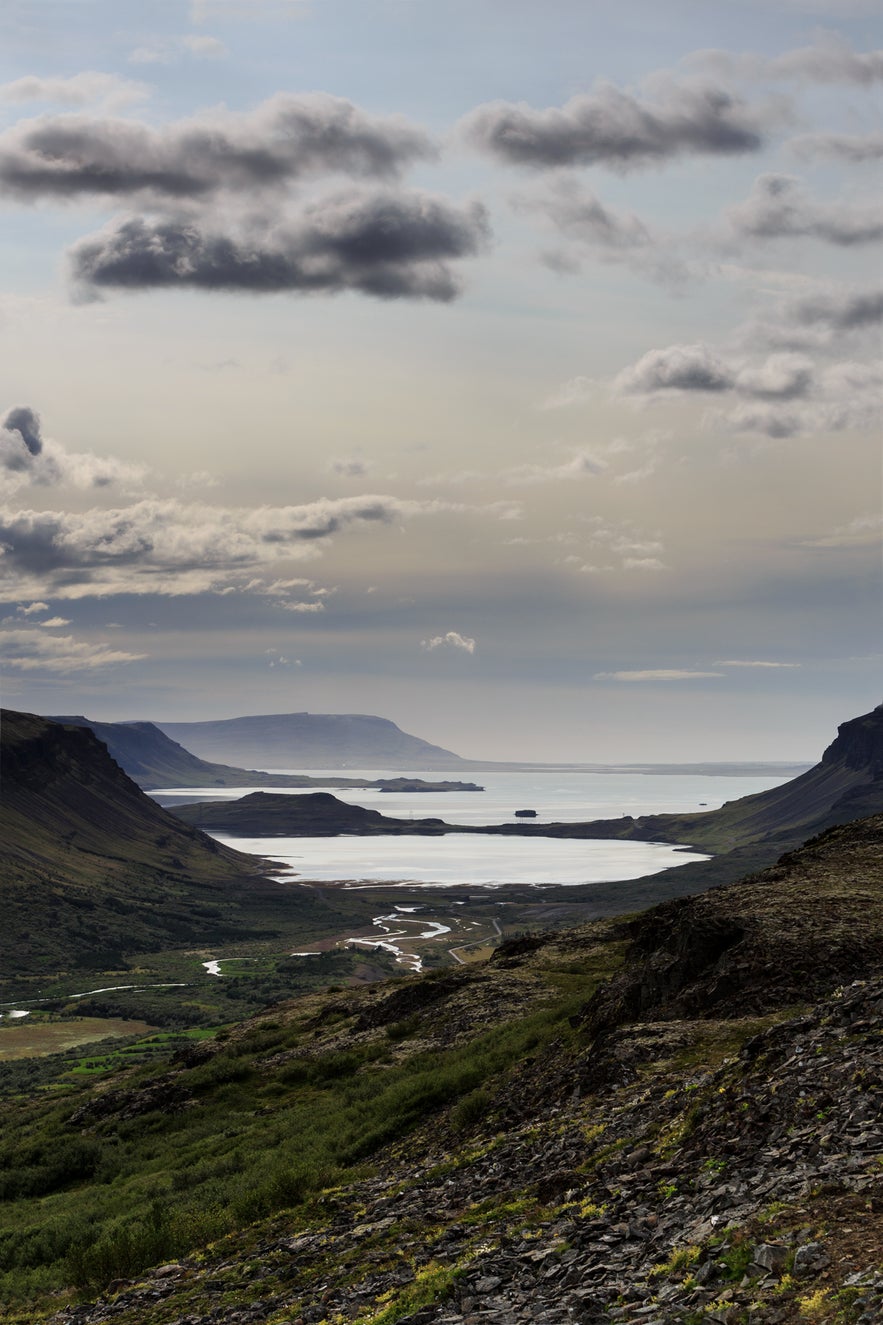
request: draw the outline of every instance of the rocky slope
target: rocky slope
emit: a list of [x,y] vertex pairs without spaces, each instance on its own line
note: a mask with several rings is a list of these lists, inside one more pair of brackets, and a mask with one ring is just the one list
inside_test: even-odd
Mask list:
[[225,720],[197,722],[158,722],[161,730],[203,758],[248,766],[280,768],[391,768],[408,770],[457,768],[465,763],[456,754],[403,732],[391,721],[370,715],[294,713],[243,717]]
[[[72,1135],[131,1145],[135,1118],[158,1135],[153,1110],[174,1100],[179,1155],[211,1105],[206,1082],[224,1083],[224,1115],[241,1143],[269,1110],[280,1139],[290,1137],[306,1083],[322,1081],[331,1109],[330,1073],[348,1063],[341,1092],[390,1087],[386,1124],[352,1152],[371,1167],[297,1197],[198,1251],[116,1284],[103,1298],[56,1312],[55,1325],[297,1325],[394,1325],[483,1325],[484,1321],[598,1325],[798,1325],[873,1325],[883,1311],[883,816],[831,829],[774,868],[743,882],[633,918],[504,943],[490,964],[369,991],[346,991],[279,1008],[170,1068],[149,1096],[143,1083],[102,1088],[68,1115]],[[401,1111],[401,1086],[430,1061],[441,1089],[423,1097],[419,1115]],[[573,994],[613,970],[576,1008]],[[471,1065],[455,1088],[449,1065]]]

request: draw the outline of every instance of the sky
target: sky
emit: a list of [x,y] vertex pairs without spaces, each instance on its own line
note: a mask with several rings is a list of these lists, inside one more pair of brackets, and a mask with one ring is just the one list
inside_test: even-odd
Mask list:
[[842,722],[882,702],[883,631],[881,423],[883,2],[873,0],[343,0],[6,0],[0,11],[0,649],[4,705],[35,712],[171,722],[290,711],[375,713],[466,757],[556,761],[815,760]]

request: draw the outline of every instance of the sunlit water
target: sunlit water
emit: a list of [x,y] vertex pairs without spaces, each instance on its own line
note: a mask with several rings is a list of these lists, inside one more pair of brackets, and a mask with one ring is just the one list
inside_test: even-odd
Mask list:
[[215,833],[211,835],[227,846],[285,864],[301,879],[313,881],[345,881],[351,885],[390,882],[448,886],[575,885],[631,879],[708,857],[659,844],[610,841],[579,841],[542,838],[505,838],[450,835],[439,837],[244,838]]
[[[502,886],[506,884],[573,885],[635,878],[706,857],[659,844],[610,841],[574,841],[530,838],[432,837],[243,838],[217,834],[218,839],[236,848],[285,863],[299,878],[318,881],[405,882],[448,885]],[[717,808],[728,801],[781,784],[784,778],[665,774],[606,773],[566,769],[562,770],[503,770],[461,775],[447,771],[416,773],[423,781],[470,780],[484,786],[483,792],[388,793],[366,788],[325,788],[344,801],[376,809],[394,818],[437,817],[461,826],[515,822],[515,810],[536,810],[532,823],[571,822],[653,813],[674,813]],[[167,788],[153,793],[160,802],[235,799],[259,788],[244,786],[236,788]],[[402,776],[388,769],[310,770],[310,776],[378,778]],[[261,789],[284,794],[307,794],[314,789]],[[294,768],[275,772],[296,773]]]

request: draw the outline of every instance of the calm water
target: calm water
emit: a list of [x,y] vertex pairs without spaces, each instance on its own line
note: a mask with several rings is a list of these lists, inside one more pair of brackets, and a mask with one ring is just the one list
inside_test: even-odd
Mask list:
[[[448,885],[502,886],[507,883],[579,884],[630,879],[705,857],[658,844],[545,839],[460,837],[332,838],[242,838],[216,835],[219,840],[242,850],[285,862],[303,879],[433,883]],[[645,774],[533,770],[482,773],[462,778],[483,784],[485,792],[390,794],[371,789],[328,789],[344,801],[370,807],[396,818],[440,817],[457,824],[511,823],[516,809],[536,809],[536,823],[565,822],[662,812],[699,811],[783,783],[784,778]],[[161,801],[235,798],[256,789],[247,785],[240,788],[165,789],[152,793]],[[346,776],[370,778],[401,776],[388,770],[346,770]],[[423,780],[453,780],[457,774],[420,772]],[[312,776],[342,777],[340,770],[310,771]],[[278,794],[301,794],[305,792],[278,789]]]
[[456,886],[502,887],[508,884],[569,885],[628,880],[707,856],[683,852],[667,845],[611,841],[572,841],[553,839],[509,839],[451,836],[428,839],[424,837],[244,838],[212,833],[221,843],[286,864],[303,880],[336,881],[367,885],[373,882],[394,882]]
[[[727,801],[781,784],[784,778],[645,774],[615,774],[568,770],[560,771],[497,771],[459,778],[451,772],[422,772],[415,775],[426,781],[471,780],[486,788],[482,793],[459,792],[398,794],[358,788],[259,789],[284,794],[306,794],[315,790],[328,790],[346,802],[370,807],[394,818],[439,817],[456,824],[492,824],[512,821],[516,809],[536,809],[538,822],[567,822],[641,814],[679,812],[717,808]],[[234,788],[162,789],[152,793],[158,800],[215,800],[237,798],[257,789],[251,785]],[[349,776],[370,779],[402,776],[386,769],[310,771],[311,777]],[[296,769],[275,770],[279,773],[298,773]]]

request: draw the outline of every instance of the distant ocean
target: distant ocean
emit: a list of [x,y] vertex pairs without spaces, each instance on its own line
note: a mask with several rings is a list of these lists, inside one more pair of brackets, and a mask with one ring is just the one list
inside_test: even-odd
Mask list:
[[[287,864],[304,881],[397,882],[466,886],[500,887],[507,884],[572,885],[631,879],[706,857],[661,844],[524,838],[444,837],[236,838],[214,833],[220,842]],[[571,822],[642,814],[699,811],[781,784],[786,778],[666,774],[602,773],[569,769],[485,772],[474,775],[423,771],[416,775],[425,780],[473,780],[486,788],[483,792],[389,794],[371,789],[325,788],[345,801],[374,808],[394,818],[440,817],[451,823],[476,825],[513,822],[516,809],[534,809],[538,816],[531,823]],[[152,792],[158,800],[217,800],[237,797],[257,789],[245,785],[239,788],[168,788]],[[309,770],[311,776],[376,778],[402,776],[400,770]],[[298,773],[298,769],[274,769],[273,772]],[[281,788],[278,794],[306,794]]]

